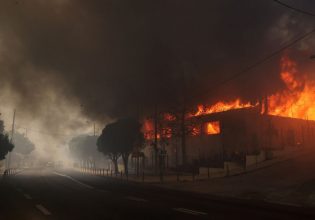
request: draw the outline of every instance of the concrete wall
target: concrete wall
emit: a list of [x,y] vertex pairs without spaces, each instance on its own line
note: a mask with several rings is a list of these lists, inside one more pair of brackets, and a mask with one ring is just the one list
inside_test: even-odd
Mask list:
[[253,165],[257,165],[257,164],[262,162],[266,160],[266,155],[265,151],[261,151],[259,154],[255,155],[247,155],[246,158],[246,167],[252,166]]
[[189,163],[194,163],[194,161],[202,160],[205,159],[210,158],[216,155],[222,154],[222,150],[221,137],[220,135],[213,135],[209,136],[203,135],[199,135],[201,136],[193,137],[187,137],[187,153],[188,157],[187,159]]

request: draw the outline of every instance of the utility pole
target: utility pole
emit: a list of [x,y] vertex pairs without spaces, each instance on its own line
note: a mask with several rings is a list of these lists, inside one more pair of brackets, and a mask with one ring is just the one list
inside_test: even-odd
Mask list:
[[180,121],[181,125],[180,124],[181,128],[181,142],[182,158],[182,165],[184,165],[185,166],[187,162],[186,147],[186,118],[185,120],[186,112],[185,99],[184,101],[181,112],[180,118],[181,122]]
[[94,125],[94,138],[96,136],[96,132],[95,123],[95,121],[93,125]]
[[155,174],[157,174],[158,168],[158,147],[157,149],[158,142],[157,144],[158,140],[157,141],[158,137],[158,130],[157,132],[158,126],[158,114],[157,105],[155,105],[154,114],[154,145],[153,143],[154,149],[154,154],[155,152],[154,158]]
[[[11,136],[10,141],[13,145],[14,138],[15,122],[16,110],[14,108],[13,120],[12,125]],[[11,152],[9,152],[8,155],[7,165],[7,169],[10,169],[11,157]]]

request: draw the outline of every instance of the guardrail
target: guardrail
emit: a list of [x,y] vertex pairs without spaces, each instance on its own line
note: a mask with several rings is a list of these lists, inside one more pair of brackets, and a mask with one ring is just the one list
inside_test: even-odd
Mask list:
[[12,168],[4,170],[4,171],[2,175],[3,177],[6,176],[16,175],[20,170],[21,169],[15,168]]
[[161,172],[157,174],[146,173],[143,171],[138,174],[130,174],[126,175],[126,173],[122,171],[115,173],[113,170],[101,168],[80,168],[76,167],[74,169],[84,174],[94,175],[106,177],[128,181],[148,183],[162,183],[170,181],[174,182],[175,181],[179,182],[196,181],[198,177],[198,174],[194,172],[190,173],[177,172],[175,173],[170,174],[162,172]]

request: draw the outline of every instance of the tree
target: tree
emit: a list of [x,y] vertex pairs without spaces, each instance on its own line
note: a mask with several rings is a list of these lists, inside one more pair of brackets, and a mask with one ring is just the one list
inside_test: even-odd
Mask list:
[[128,166],[129,156],[132,151],[137,147],[139,147],[143,146],[144,140],[144,136],[142,132],[141,131],[141,125],[137,120],[129,118],[125,119],[122,119],[117,121],[117,129],[120,134],[121,134],[121,138],[119,142],[119,147],[122,157],[124,164],[125,172],[127,176],[128,174]]
[[114,164],[115,168],[115,172],[118,172],[117,160],[121,155],[123,160],[126,175],[128,175],[128,163],[130,154],[136,147],[143,146],[144,141],[144,137],[141,131],[141,124],[137,120],[130,118],[123,118],[125,119],[120,119],[113,123],[109,124],[103,129],[102,133],[97,142],[98,150],[106,155],[110,157]]
[[4,124],[2,120],[0,120],[0,160],[4,160],[6,155],[13,150],[14,146],[9,140],[9,139],[8,135],[5,135],[4,132]]
[[115,130],[115,123],[113,123],[106,125],[106,127],[102,130],[102,134],[100,136],[97,141],[97,149],[105,155],[109,157],[112,161],[114,165],[115,173],[118,173],[118,166],[117,161],[121,154],[118,147],[117,148],[117,143],[120,137],[119,136],[119,132],[118,134]]
[[91,164],[94,166],[95,160],[98,156],[98,153],[96,149],[97,148],[96,144],[97,140],[98,137],[95,136],[81,135],[71,139],[69,143],[69,149],[72,155],[75,159],[79,160],[80,163]]
[[5,156],[9,153],[7,152],[11,152],[13,150],[14,146],[9,140],[9,139],[8,135],[0,134],[0,160],[6,159],[5,158]]
[[[1,119],[0,121],[0,133],[3,134],[4,132],[4,123]],[[0,114],[1,116],[1,112]]]

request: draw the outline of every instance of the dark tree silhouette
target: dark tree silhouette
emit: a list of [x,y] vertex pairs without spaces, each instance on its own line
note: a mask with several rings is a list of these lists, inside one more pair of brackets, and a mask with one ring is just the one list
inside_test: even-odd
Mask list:
[[8,135],[5,135],[4,132],[4,124],[2,120],[0,120],[0,160],[3,160],[7,154],[13,150],[14,146],[9,140],[9,139]]
[[[0,133],[3,134],[4,132],[4,123],[1,119],[0,121]],[[0,114],[1,116],[1,112]]]
[[112,161],[114,165],[115,171],[116,174],[118,171],[118,166],[117,161],[121,154],[119,149],[117,146],[119,141],[120,135],[116,130],[115,122],[110,124],[106,125],[106,127],[102,130],[102,134],[100,136],[97,141],[97,149],[104,154],[104,155],[109,157]]
[[141,124],[137,120],[130,118],[126,118],[124,119],[120,119],[113,123],[109,124],[103,129],[102,133],[97,142],[98,148],[99,151],[110,157],[114,164],[115,168],[115,172],[118,172],[117,160],[121,155],[123,160],[126,175],[128,175],[128,161],[130,153],[137,147],[143,146],[144,141],[144,137],[141,131]]
[[119,140],[119,144],[118,146],[120,150],[124,164],[125,172],[127,176],[128,174],[128,161],[130,153],[137,147],[137,148],[143,146],[144,140],[144,136],[142,132],[141,131],[141,125],[137,120],[131,119],[127,118],[129,119],[124,119],[118,120],[116,125],[117,127],[118,132],[120,133],[121,137]]
[[9,140],[9,139],[8,135],[0,134],[0,160],[6,159],[5,158],[5,156],[9,153],[7,152],[11,152],[13,150],[14,146]]

